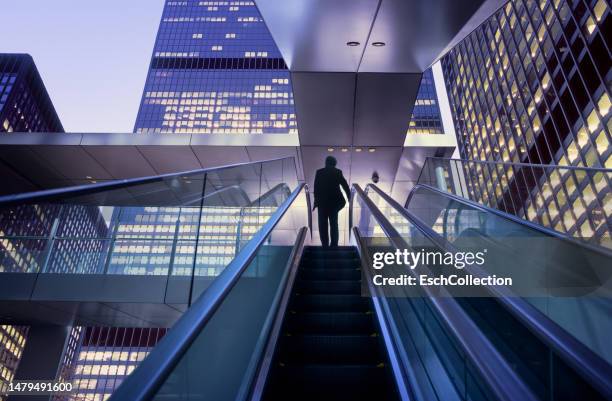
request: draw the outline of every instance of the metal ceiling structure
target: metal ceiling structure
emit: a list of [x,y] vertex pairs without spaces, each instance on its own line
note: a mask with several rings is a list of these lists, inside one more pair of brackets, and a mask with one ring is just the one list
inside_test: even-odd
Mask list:
[[[408,156],[403,148],[409,120],[418,90],[422,73],[496,10],[504,4],[504,0],[285,0],[255,0],[261,14],[291,72],[301,152],[307,181],[312,181],[314,172],[321,166],[329,148],[334,148],[334,154],[353,182],[367,182],[375,168],[393,183],[401,158]],[[358,148],[376,147],[376,154],[366,155],[354,151]]]

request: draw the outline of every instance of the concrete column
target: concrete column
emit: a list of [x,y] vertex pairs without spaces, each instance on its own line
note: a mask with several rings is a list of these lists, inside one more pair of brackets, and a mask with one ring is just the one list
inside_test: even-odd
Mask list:
[[[14,380],[38,380],[53,381],[58,376],[66,345],[72,328],[63,326],[42,325],[40,326],[31,326],[28,333],[24,350],[15,375]],[[13,395],[8,397],[8,401],[47,401],[52,397],[49,395]]]

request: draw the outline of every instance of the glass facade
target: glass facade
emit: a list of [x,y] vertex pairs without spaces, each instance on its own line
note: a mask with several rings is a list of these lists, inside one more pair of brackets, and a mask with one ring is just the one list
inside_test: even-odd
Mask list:
[[[611,63],[610,6],[605,0],[514,0],[509,2],[442,58],[442,66],[462,159],[569,166],[612,168],[612,159],[610,107]],[[467,171],[479,183],[470,187],[471,196],[489,205],[575,236],[609,243],[612,199],[608,177],[602,173],[582,174],[571,169],[553,170],[540,169],[527,191],[521,193],[521,204],[510,208],[507,202],[509,188],[516,186],[517,172],[510,168],[485,167],[479,172]]]
[[197,0],[177,1],[168,0],[165,4],[134,132],[216,133],[235,134],[280,134],[297,132],[290,75],[284,62],[253,1],[201,1]]
[[67,400],[84,401],[102,401],[108,399],[112,393],[121,383],[138,365],[165,334],[168,329],[146,328],[90,327],[86,328],[76,327],[73,330],[73,337],[77,339],[78,344],[71,359],[66,359],[63,374],[64,379],[72,383],[75,389],[72,394],[53,397],[55,401]]
[[6,401],[5,395],[8,390],[8,384],[12,381],[24,348],[28,330],[28,326],[0,325],[0,401]]
[[434,80],[432,69],[430,68],[423,73],[416,99],[410,120],[407,134],[444,134],[441,118],[437,95]]
[[0,54],[0,133],[21,132],[64,132],[63,128],[37,69],[31,56],[24,54]]

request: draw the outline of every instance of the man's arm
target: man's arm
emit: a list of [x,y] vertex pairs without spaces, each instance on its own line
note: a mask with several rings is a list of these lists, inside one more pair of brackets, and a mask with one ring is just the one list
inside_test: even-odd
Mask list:
[[318,206],[318,193],[319,195],[321,189],[320,186],[319,171],[317,171],[315,176],[314,185],[314,201],[313,210],[317,208]]
[[346,180],[343,175],[342,171],[340,171],[340,184],[342,188],[346,194],[347,200],[351,201],[350,200],[350,189],[348,184]]

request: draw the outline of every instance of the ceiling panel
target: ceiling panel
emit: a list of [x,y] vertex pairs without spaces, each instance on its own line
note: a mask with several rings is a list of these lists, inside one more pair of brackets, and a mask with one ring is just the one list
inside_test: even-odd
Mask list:
[[[357,69],[378,4],[380,0],[255,0],[259,10],[289,68],[293,71],[330,71],[353,72]],[[346,46],[349,41],[359,42],[359,46]]]
[[363,146],[400,146],[404,143],[411,113],[420,83],[421,74],[365,73],[359,73],[357,80],[357,96],[355,106],[355,128],[354,145]]
[[62,175],[69,179],[79,180],[91,178],[105,180],[114,178],[97,161],[80,146],[60,145],[41,145],[32,149],[38,156],[54,166]]
[[[417,1],[395,0],[382,0],[380,8],[377,14],[359,70],[361,72],[386,72],[419,73],[428,68],[435,60],[440,53],[453,39],[485,0],[421,0]],[[380,47],[371,46],[375,42],[382,42],[387,45]]]
[[353,134],[353,118],[355,87],[356,74],[350,73],[292,73],[292,81],[300,144],[309,146],[342,145],[350,145]]
[[156,175],[156,172],[135,146],[98,145],[93,145],[86,148],[87,152],[99,162],[114,178],[130,178],[150,176]]
[[6,163],[12,167],[22,175],[41,188],[49,188],[52,182],[62,181],[66,182],[66,178],[50,163],[46,160],[39,157],[37,153],[32,150],[37,145],[4,145],[0,147],[0,158]]
[[382,147],[376,148],[375,152],[364,151],[360,152],[353,151],[351,154],[352,159],[351,164],[350,177],[352,183],[358,183],[364,188],[366,184],[372,182],[371,178],[374,171],[378,173],[380,179],[378,186],[386,191],[390,191],[395,177],[398,164],[402,151],[402,146],[395,147]]
[[244,146],[209,146],[205,145],[199,146],[193,145],[192,148],[198,159],[202,167],[204,168],[227,165],[239,163],[244,163],[249,161],[248,154]]
[[200,169],[201,167],[198,159],[190,147],[186,146],[158,145],[152,146],[139,146],[137,147],[147,160],[159,174],[163,174]]

